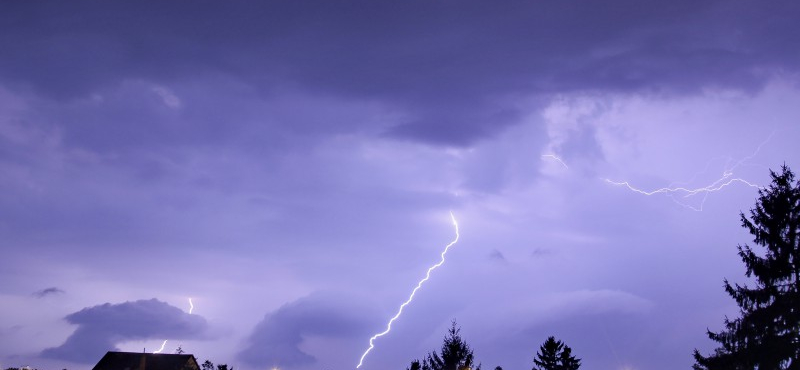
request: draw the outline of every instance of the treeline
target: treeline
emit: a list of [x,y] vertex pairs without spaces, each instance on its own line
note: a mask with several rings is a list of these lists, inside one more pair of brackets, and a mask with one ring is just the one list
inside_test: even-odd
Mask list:
[[[414,359],[406,370],[481,370],[481,364],[475,365],[473,351],[460,335],[460,329],[454,320],[443,342],[441,350],[428,353],[421,361]],[[541,345],[535,357],[533,370],[577,370],[580,366],[580,359],[573,356],[571,348],[560,341],[551,336]],[[494,370],[504,370],[499,365]]]
[[[215,370],[215,365],[209,360],[207,360],[201,364],[201,370]],[[219,364],[217,365],[216,366],[216,370],[234,370],[233,366],[229,368],[227,364]]]

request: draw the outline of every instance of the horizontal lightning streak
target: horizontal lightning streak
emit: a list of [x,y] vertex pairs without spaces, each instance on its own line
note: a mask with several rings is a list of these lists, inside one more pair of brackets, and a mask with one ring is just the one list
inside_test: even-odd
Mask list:
[[[677,193],[682,194],[684,199],[702,193],[706,194],[718,191],[734,183],[741,183],[747,186],[760,189],[764,188],[741,178],[730,178],[731,174],[726,172],[723,177],[708,186],[696,188],[676,187],[665,187],[650,191],[642,190],[631,185],[627,181],[617,182],[607,179],[602,179],[610,184],[618,186],[626,186],[629,190],[643,195],[650,196],[657,194],[673,194]],[[702,211],[703,205],[705,197],[699,207],[696,207],[676,201],[680,205],[695,211]]]
[[452,212],[450,212],[452,222],[455,228],[456,236],[454,240],[447,245],[441,255],[441,260],[436,264],[432,266],[427,270],[425,278],[419,281],[417,285],[413,290],[407,300],[400,306],[398,311],[395,316],[390,319],[387,325],[386,330],[371,337],[369,341],[369,347],[362,355],[356,368],[357,369],[361,367],[366,356],[374,347],[374,340],[387,334],[391,331],[392,323],[399,318],[402,313],[404,308],[412,301],[416,293],[426,281],[430,279],[431,272],[442,265],[445,261],[445,256],[451,246],[457,243],[459,239],[459,233],[458,224]]
[[[705,201],[710,193],[719,191],[728,186],[734,183],[740,183],[753,188],[762,189],[765,188],[741,178],[732,178],[735,170],[757,155],[765,145],[769,142],[776,132],[774,130],[765,140],[761,142],[752,154],[739,160],[732,166],[724,170],[721,177],[709,185],[702,187],[695,188],[679,187],[665,187],[650,191],[643,190],[635,187],[626,181],[620,182],[613,181],[607,178],[603,179],[607,183],[618,186],[623,186],[632,191],[643,195],[650,196],[657,194],[664,194],[669,196],[678,204],[686,208],[696,211],[702,211]],[[703,194],[702,199],[698,207],[693,206],[679,201],[671,195],[682,194],[682,198],[688,198],[699,194]]]
[[645,195],[649,196],[662,193],[685,193],[684,197],[689,197],[701,193],[720,191],[721,189],[730,185],[735,182],[739,182],[748,186],[761,189],[761,186],[751,183],[746,180],[739,178],[734,178],[722,183],[720,182],[730,176],[726,176],[712,184],[705,187],[696,188],[692,189],[683,187],[666,187],[650,191],[642,190],[632,186],[627,181],[621,182],[617,182],[607,179],[602,179],[605,181],[613,185],[621,186],[625,186],[630,190]]

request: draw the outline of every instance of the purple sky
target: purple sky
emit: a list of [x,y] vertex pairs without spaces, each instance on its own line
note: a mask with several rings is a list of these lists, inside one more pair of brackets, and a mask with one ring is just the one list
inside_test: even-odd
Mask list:
[[762,186],[783,162],[800,171],[800,4],[791,0],[648,1],[343,1],[205,2],[5,1],[0,11],[0,368],[29,365],[43,369],[89,369],[107,350],[154,351],[167,339],[166,353],[177,349],[240,369],[353,370],[363,352],[454,236],[449,211],[459,220],[461,238],[388,335],[377,340],[362,369],[405,369],[410,361],[438,348],[453,318],[485,369],[529,370],[537,348],[550,334],[565,341],[583,361],[583,369],[688,369],[694,347],[708,354],[714,347],[704,331],[721,329],[724,315],[736,315],[736,305],[722,290],[722,278],[746,282],[735,245],[752,241],[737,218],[753,206],[758,190],[739,181],[712,193],[645,195],[607,181],[625,182],[645,192],[667,187],[700,188],[739,179]]

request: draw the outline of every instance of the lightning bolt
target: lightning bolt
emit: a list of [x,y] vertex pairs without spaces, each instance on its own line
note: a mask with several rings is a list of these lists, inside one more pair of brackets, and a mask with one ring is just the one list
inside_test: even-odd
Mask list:
[[[160,348],[152,353],[156,354],[160,353],[163,351],[168,340],[164,340]],[[190,307],[188,313],[191,314],[192,314],[194,307],[192,300],[192,298],[188,298]]]
[[[665,187],[650,191],[642,190],[631,185],[627,181],[621,182],[617,182],[607,179],[602,179],[606,182],[613,185],[626,187],[632,191],[643,195],[650,196],[657,194],[683,194],[683,198],[688,198],[698,194],[705,193],[706,196],[709,193],[719,191],[728,186],[734,183],[741,183],[754,188],[762,189],[762,187],[741,178],[731,178],[731,173],[725,172],[722,177],[708,186],[696,188],[674,187]],[[695,207],[691,205],[676,201],[680,205],[695,211],[702,211],[706,198],[704,197],[699,207]]]
[[555,160],[562,165],[565,169],[569,169],[569,167],[567,165],[561,158],[554,154],[545,154],[540,156],[542,157],[540,158],[551,158]]
[[376,334],[369,339],[369,347],[362,355],[356,368],[357,369],[361,367],[366,356],[374,347],[374,341],[378,338],[383,336],[389,333],[392,327],[392,323],[400,317],[405,307],[411,303],[416,293],[421,287],[430,277],[432,271],[444,264],[445,260],[445,256],[451,246],[457,243],[459,239],[459,233],[458,224],[452,212],[449,212],[454,226],[456,235],[454,240],[449,243],[441,254],[441,260],[436,264],[432,266],[428,269],[424,278],[418,282],[416,286],[412,291],[409,297],[399,308],[395,316],[390,319],[385,330],[383,332]]
[[[739,160],[732,166],[725,168],[720,178],[706,186],[694,188],[689,188],[680,186],[676,187],[670,186],[648,191],[635,187],[626,181],[618,182],[605,178],[601,180],[616,186],[622,186],[633,192],[648,196],[659,194],[664,194],[669,196],[678,204],[694,211],[702,211],[706,200],[709,194],[720,190],[735,183],[739,183],[751,187],[759,189],[763,189],[763,187],[746,180],[742,178],[734,177],[734,171],[739,167],[745,164],[745,162],[755,157],[766,143],[777,133],[774,130],[756,149],[752,154]],[[674,197],[681,194],[681,198],[689,198],[703,193],[703,196],[699,206],[694,206],[684,203]],[[728,158],[728,163],[733,162],[732,158]],[[711,162],[706,167],[707,170]]]
[[160,348],[152,353],[156,354],[161,353],[164,349],[166,344],[168,341],[169,340],[164,340]]

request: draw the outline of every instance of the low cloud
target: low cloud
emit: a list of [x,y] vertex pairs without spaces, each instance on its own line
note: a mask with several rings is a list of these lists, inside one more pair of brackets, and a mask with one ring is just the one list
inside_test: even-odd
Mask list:
[[64,317],[68,322],[79,327],[60,346],[43,350],[41,354],[44,357],[82,363],[91,363],[97,361],[106,351],[115,350],[118,343],[133,340],[158,339],[201,339],[207,328],[207,322],[203,317],[189,314],[178,308],[155,299],[114,304],[108,303],[83,309]]
[[239,358],[251,367],[277,366],[282,367],[295,367],[317,363],[317,359],[311,354],[304,352],[300,348],[306,336],[341,338],[363,337],[370,323],[364,319],[366,315],[342,304],[342,300],[333,296],[314,294],[284,305],[264,318],[255,328],[251,334],[246,348],[239,353]]
[[641,314],[650,310],[654,307],[654,303],[646,299],[631,293],[617,290],[602,289],[600,290],[582,290],[560,293],[552,296],[549,300],[552,308],[554,312],[559,312],[563,315],[576,315],[599,314],[615,313],[630,314]]
[[489,255],[489,259],[492,260],[504,263],[508,261],[507,260],[503,253],[501,252],[497,249],[493,249],[491,253]]
[[50,287],[34,292],[33,295],[39,298],[42,298],[49,295],[60,294],[66,293],[65,292],[65,291],[59,288],[55,287]]

